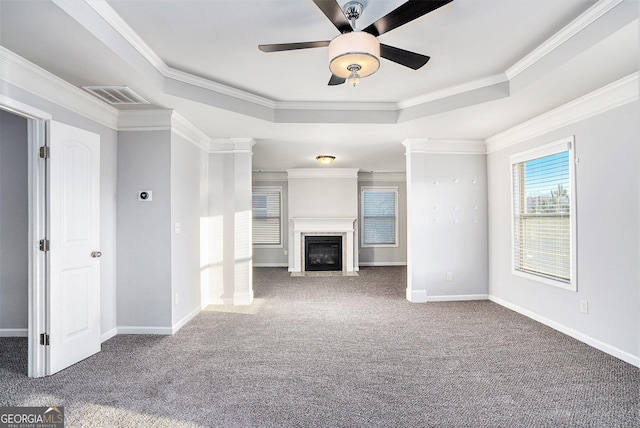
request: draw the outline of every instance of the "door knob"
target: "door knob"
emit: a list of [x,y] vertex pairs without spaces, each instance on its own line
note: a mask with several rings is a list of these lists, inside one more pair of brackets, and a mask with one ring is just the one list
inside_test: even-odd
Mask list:
[[101,257],[102,253],[99,251],[94,251],[91,253],[91,257],[93,258],[97,258]]

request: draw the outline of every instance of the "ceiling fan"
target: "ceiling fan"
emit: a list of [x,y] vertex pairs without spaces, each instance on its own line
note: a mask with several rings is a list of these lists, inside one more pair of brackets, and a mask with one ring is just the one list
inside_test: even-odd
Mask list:
[[257,46],[262,52],[274,52],[323,47],[329,46],[330,70],[332,74],[328,84],[331,86],[343,84],[348,79],[350,84],[355,86],[361,77],[369,76],[378,70],[380,57],[410,68],[416,70],[423,66],[429,61],[431,57],[380,43],[376,37],[414,20],[447,4],[453,0],[408,0],[408,1],[362,30],[356,30],[356,21],[361,15],[364,8],[363,4],[357,1],[349,1],[342,9],[335,0],[312,0],[342,34],[329,41],[320,41],[277,44],[266,44]]

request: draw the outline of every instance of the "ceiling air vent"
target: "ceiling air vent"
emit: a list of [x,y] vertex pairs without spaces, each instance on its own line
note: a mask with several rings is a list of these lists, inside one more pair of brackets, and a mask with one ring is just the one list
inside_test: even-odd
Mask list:
[[104,101],[112,105],[151,104],[132,90],[125,86],[85,86],[84,89]]

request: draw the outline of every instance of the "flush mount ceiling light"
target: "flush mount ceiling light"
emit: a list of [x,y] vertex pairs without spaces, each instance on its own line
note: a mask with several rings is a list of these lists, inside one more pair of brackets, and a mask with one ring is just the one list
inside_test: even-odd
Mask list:
[[335,156],[329,155],[318,155],[316,158],[316,159],[320,164],[325,165],[329,165],[333,163],[335,159]]
[[379,43],[377,38],[387,32],[404,25],[433,11],[453,1],[454,0],[408,0],[386,15],[361,30],[356,30],[356,20],[362,15],[363,5],[357,1],[350,1],[342,7],[334,0],[311,0],[337,29],[341,34],[332,40],[271,44],[262,44],[257,47],[264,52],[277,52],[324,47],[329,47],[329,67],[332,73],[328,86],[340,85],[348,81],[355,86],[361,77],[366,77],[376,72],[380,65],[380,57],[417,71],[429,61],[429,56]]

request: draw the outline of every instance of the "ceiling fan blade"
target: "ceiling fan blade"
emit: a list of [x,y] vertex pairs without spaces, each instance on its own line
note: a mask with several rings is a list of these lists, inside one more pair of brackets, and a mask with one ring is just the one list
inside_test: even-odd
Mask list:
[[328,83],[329,86],[333,86],[342,84],[346,82],[346,79],[332,74],[332,75]]
[[287,43],[283,44],[271,44],[259,45],[258,47],[261,51],[266,52],[274,52],[295,50],[321,47],[325,47],[329,45],[330,41],[316,41],[312,42]]
[[380,44],[380,56],[391,61],[410,68],[416,70],[423,66],[429,61],[430,57],[425,55],[420,54],[384,44]]
[[364,31],[377,37],[378,36],[418,18],[449,3],[454,0],[409,0],[385,16],[379,19],[364,29]]
[[327,17],[335,26],[341,33],[352,32],[353,30],[349,21],[344,14],[339,4],[334,0],[312,0],[316,5]]

